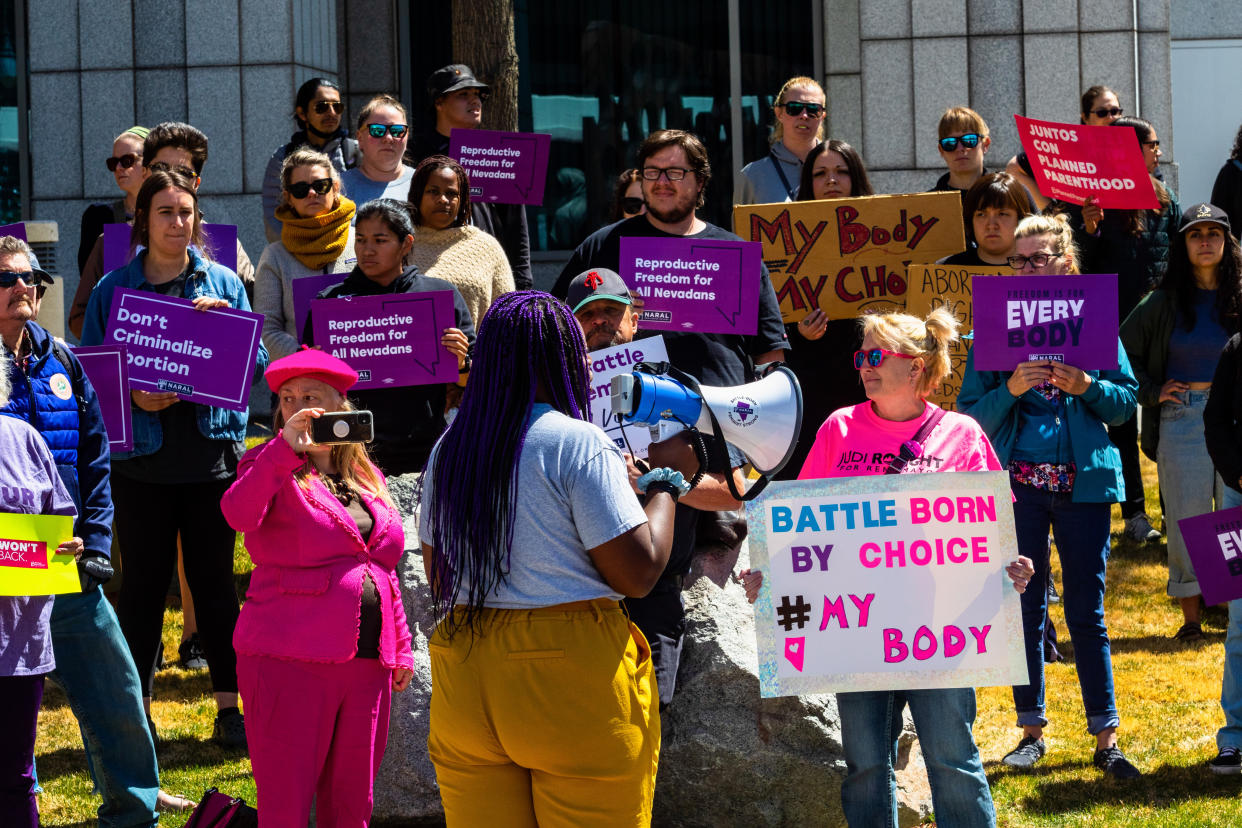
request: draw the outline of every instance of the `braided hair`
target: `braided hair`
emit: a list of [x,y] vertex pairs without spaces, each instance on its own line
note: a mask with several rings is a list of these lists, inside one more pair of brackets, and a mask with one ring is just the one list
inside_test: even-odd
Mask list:
[[561,414],[590,421],[588,355],[580,326],[567,305],[540,290],[505,293],[493,303],[479,326],[470,378],[458,414],[441,439],[427,472],[433,484],[432,502],[426,512],[434,550],[429,567],[434,610],[449,638],[464,628],[478,634],[485,599],[508,577],[518,489],[519,462],[537,390]]

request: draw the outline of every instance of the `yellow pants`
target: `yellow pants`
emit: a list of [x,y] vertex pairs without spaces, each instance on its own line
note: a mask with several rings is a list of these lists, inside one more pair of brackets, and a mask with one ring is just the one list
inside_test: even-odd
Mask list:
[[661,735],[655,677],[646,640],[614,601],[600,600],[537,610],[485,609],[481,634],[473,638],[466,629],[449,641],[437,630],[430,642],[433,685],[428,753],[436,768],[447,825],[472,828],[620,826],[649,826]]

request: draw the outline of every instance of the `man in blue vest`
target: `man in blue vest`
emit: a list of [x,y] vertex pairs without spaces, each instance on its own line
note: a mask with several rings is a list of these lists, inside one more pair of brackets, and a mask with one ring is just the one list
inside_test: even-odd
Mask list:
[[51,282],[50,274],[31,267],[32,253],[26,243],[12,236],[0,236],[0,337],[7,353],[12,389],[10,400],[0,413],[27,421],[43,436],[53,454],[59,472],[79,511],[73,530],[86,546],[79,564],[82,593],[58,596],[53,606],[50,629],[58,663],[51,677],[63,690],[81,727],[89,767],[103,798],[98,814],[100,826],[150,826],[158,823],[157,806],[179,808],[187,802],[160,792],[154,745],[141,702],[141,683],[115,614],[99,587],[113,575],[110,559],[112,518],[109,445],[97,396],[76,357],[35,321],[41,294]]

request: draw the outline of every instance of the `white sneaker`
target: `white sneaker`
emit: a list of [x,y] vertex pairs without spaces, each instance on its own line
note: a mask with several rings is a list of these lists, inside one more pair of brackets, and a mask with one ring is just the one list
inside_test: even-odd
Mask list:
[[1162,534],[1152,526],[1147,515],[1141,512],[1125,520],[1124,536],[1140,543],[1154,542],[1161,538]]

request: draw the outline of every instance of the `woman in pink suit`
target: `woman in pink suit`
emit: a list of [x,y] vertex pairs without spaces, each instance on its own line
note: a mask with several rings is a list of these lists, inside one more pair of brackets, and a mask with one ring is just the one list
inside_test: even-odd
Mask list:
[[357,381],[357,374],[342,361],[319,350],[303,350],[270,364],[265,376],[281,402],[274,421],[279,436],[247,453],[240,462],[237,480],[223,497],[222,509],[231,526],[246,534],[246,545],[255,566],[234,637],[241,694],[248,715],[246,728],[262,827],[306,828],[313,799],[319,826],[365,825],[370,820],[374,779],[385,750],[392,690],[402,691],[412,678],[413,656],[395,568],[405,546],[400,515],[392,503],[381,472],[370,462],[363,444],[317,445],[310,440],[310,423],[326,411],[351,409],[344,392]]

